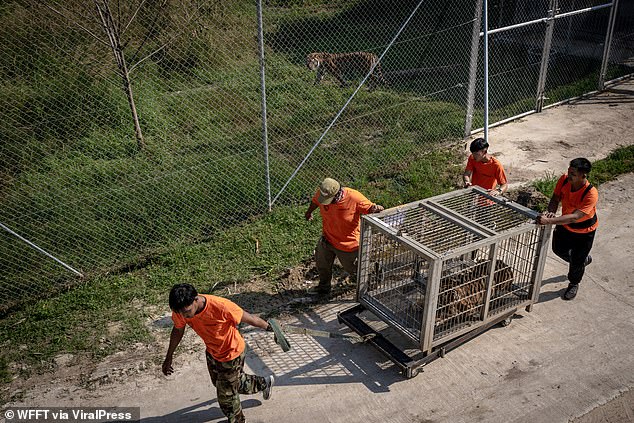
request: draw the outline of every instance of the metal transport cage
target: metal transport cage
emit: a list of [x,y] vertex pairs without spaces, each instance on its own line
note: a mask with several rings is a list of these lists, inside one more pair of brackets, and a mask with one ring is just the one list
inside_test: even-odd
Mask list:
[[[471,187],[389,209],[377,214],[362,216],[357,295],[358,305],[338,314],[339,321],[351,327],[401,367],[407,377],[413,377],[428,362],[500,322],[508,324],[520,306],[530,311],[538,298],[551,227],[534,224],[537,212],[500,197],[491,196],[480,187]],[[414,343],[422,351],[423,359],[414,360],[365,323],[358,315],[362,310],[369,310]]]

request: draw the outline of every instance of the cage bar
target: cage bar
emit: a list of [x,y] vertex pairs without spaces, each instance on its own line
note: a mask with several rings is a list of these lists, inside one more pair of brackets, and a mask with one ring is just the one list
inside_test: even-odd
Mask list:
[[454,347],[483,329],[511,317],[522,306],[529,312],[538,296],[551,227],[534,224],[537,213],[518,204],[490,195],[480,187],[472,187],[389,209],[379,214],[364,216],[362,222],[357,293],[358,306],[353,311],[340,313],[340,320],[365,336],[369,327],[360,328],[360,320],[350,318],[362,310],[369,310],[414,343],[423,353],[423,360],[391,358],[405,369],[408,376],[415,374],[419,368],[434,358],[450,344]]

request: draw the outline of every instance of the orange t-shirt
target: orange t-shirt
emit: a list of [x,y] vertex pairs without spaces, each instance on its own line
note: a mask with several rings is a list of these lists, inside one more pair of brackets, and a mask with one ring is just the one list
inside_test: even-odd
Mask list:
[[494,157],[492,155],[487,163],[476,162],[471,153],[468,159],[465,171],[466,170],[472,172],[471,179],[471,183],[488,190],[495,189],[498,184],[503,185],[507,183],[507,179],[502,164]]
[[[570,214],[578,209],[586,215],[578,220],[574,223],[579,223],[590,219],[596,215],[596,206],[598,199],[598,192],[595,187],[591,188],[582,200],[580,199],[590,183],[588,181],[577,191],[571,193],[571,183],[565,183],[568,174],[564,174],[559,179],[554,190],[554,194],[560,198],[562,206],[562,215]],[[586,233],[594,231],[598,226],[598,221],[588,228],[572,228],[567,225],[562,225],[569,231],[579,233]]]
[[202,339],[206,345],[206,349],[214,359],[220,362],[226,362],[236,358],[245,350],[245,342],[237,328],[243,316],[243,311],[239,306],[227,299],[211,295],[201,294],[207,300],[204,309],[192,318],[185,318],[177,312],[172,311],[172,319],[176,328],[183,328],[188,324]]
[[360,231],[360,215],[368,213],[370,209],[374,204],[367,199],[362,193],[350,188],[343,188],[343,197],[337,204],[322,205],[318,202],[319,192],[319,188],[311,201],[315,204],[319,206],[323,224],[323,234],[327,241],[334,247],[339,250],[350,252],[357,250],[359,247]]

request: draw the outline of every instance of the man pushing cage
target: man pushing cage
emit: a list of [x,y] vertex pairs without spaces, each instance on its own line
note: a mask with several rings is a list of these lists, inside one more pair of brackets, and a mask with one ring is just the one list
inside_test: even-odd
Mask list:
[[[172,373],[172,356],[182,338],[185,326],[191,326],[205,342],[208,370],[217,392],[220,407],[230,422],[245,422],[239,395],[262,392],[264,399],[270,398],[275,379],[244,373],[245,342],[236,327],[241,322],[275,333],[273,338],[286,352],[291,348],[284,331],[309,335],[338,337],[372,344],[400,367],[406,377],[414,377],[425,364],[493,325],[510,319],[520,307],[531,308],[538,298],[550,226],[535,225],[536,212],[498,197],[479,187],[472,187],[385,210],[352,191],[346,191],[337,181],[327,179],[322,182],[306,214],[307,220],[317,207],[334,213],[345,198],[360,200],[345,208],[354,240],[359,239],[357,291],[357,305],[338,314],[338,320],[351,328],[358,335],[343,335],[308,329],[281,326],[273,319],[266,321],[245,311],[231,301],[216,296],[199,294],[190,284],[175,285],[169,295],[174,326],[163,367],[165,375]],[[416,344],[424,355],[419,360],[410,357],[362,320],[358,315],[365,310],[372,312]],[[487,213],[473,213],[473,205],[487,207]],[[335,213],[333,225],[341,215]]]
[[379,214],[362,216],[357,295],[358,305],[339,314],[338,319],[363,337],[376,332],[357,315],[367,310],[379,317],[419,347],[424,358],[416,360],[406,355],[385,339],[375,336],[369,340],[401,368],[407,377],[413,377],[422,366],[498,322],[508,323],[518,309],[525,306],[529,312],[538,298],[551,226],[535,225],[536,212],[491,193],[478,186],[456,191],[385,210]]

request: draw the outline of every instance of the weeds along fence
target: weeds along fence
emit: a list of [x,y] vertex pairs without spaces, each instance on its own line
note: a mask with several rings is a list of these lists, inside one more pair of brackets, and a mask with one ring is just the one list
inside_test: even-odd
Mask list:
[[[0,313],[35,296],[48,295],[98,273],[125,271],[175,245],[212,239],[219,231],[275,208],[306,202],[323,176],[332,176],[360,189],[398,189],[402,174],[421,167],[433,168],[424,155],[445,140],[456,140],[482,126],[482,2],[458,0],[278,0],[260,1],[179,0],[112,2],[105,0],[13,0],[0,4],[0,243]],[[490,91],[492,123],[537,110],[598,88],[632,72],[634,12],[633,2],[581,0],[490,0]],[[319,84],[306,63],[307,54],[364,52],[353,56],[321,56],[323,76]],[[422,193],[408,193],[402,200],[413,200]]]

